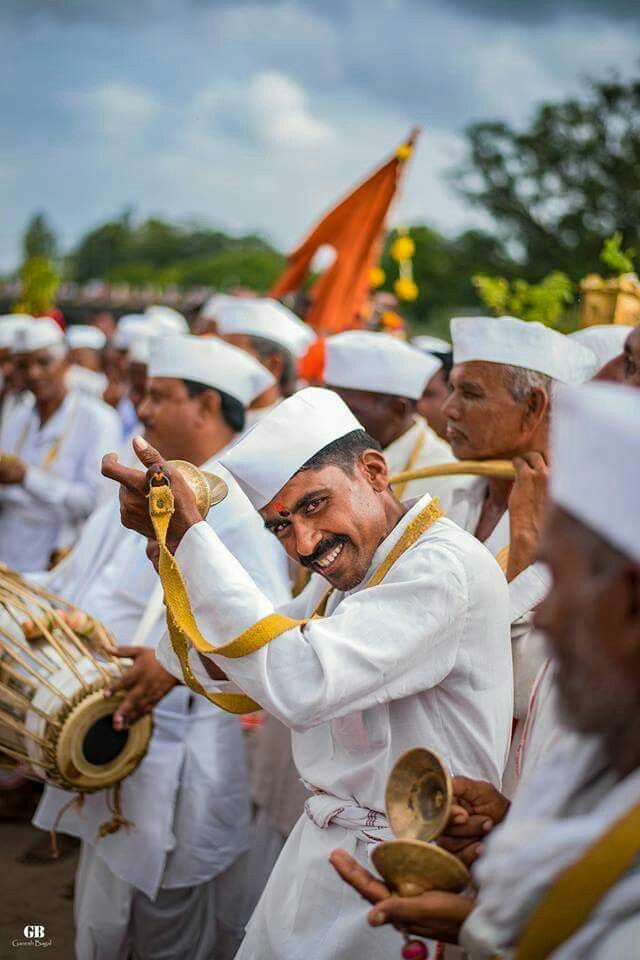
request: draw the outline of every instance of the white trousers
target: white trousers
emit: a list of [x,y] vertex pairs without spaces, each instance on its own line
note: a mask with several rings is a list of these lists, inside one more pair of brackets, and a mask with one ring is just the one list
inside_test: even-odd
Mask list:
[[155,901],[116,876],[96,853],[92,845],[83,842],[75,883],[76,960],[232,960],[241,942],[247,917],[246,907],[244,855],[240,857],[230,868],[206,883],[191,887],[159,890]]

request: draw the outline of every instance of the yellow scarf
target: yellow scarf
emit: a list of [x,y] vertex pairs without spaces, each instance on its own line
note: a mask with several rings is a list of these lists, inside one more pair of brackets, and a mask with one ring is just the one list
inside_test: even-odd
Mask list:
[[[174,508],[174,500],[170,485],[152,486],[149,493],[149,512],[159,546],[159,571],[167,612],[167,622],[171,643],[181,665],[185,683],[193,690],[228,712],[243,714],[261,710],[260,705],[244,694],[207,692],[192,671],[189,661],[189,646],[203,653],[211,653],[230,658],[239,658],[249,655],[292,628],[304,625],[312,618],[296,620],[275,612],[266,616],[229,642],[217,647],[212,646],[202,635],[194,617],[185,583],[178,565],[166,546],[166,535]],[[366,588],[378,585],[401,555],[438,519],[443,516],[438,500],[434,498],[407,527],[397,542],[375,572]],[[321,600],[312,617],[323,616],[327,601],[334,588],[329,588]]]

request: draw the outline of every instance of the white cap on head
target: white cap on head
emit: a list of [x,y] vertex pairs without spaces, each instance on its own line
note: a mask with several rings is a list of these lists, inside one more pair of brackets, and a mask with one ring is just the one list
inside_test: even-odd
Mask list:
[[237,302],[238,298],[222,293],[218,293],[211,296],[202,306],[200,310],[200,314],[204,319],[217,320],[220,309],[224,306]]
[[62,352],[66,353],[67,347],[63,331],[54,320],[48,317],[32,318],[32,320],[16,332],[13,344],[13,353],[24,353],[51,347],[62,347]]
[[262,418],[221,458],[221,462],[232,474],[256,509],[264,507],[305,463],[327,445],[353,431],[363,429],[344,402],[333,391],[309,386],[285,400]]
[[228,334],[242,334],[265,338],[273,341],[290,352],[296,358],[301,357],[316,338],[314,331],[291,311],[277,301],[269,298],[261,299],[232,299],[218,307],[216,314],[218,332],[223,335]]
[[12,349],[17,333],[34,321],[30,315],[22,314],[11,314],[0,316],[0,349]]
[[429,335],[420,335],[415,337],[411,340],[411,344],[418,349],[430,353],[435,353],[446,354],[452,352],[452,345],[448,341]]
[[561,387],[557,392],[551,426],[551,496],[553,501],[624,553],[640,561],[640,409],[640,390],[620,385],[595,381],[579,388]]
[[152,331],[152,326],[150,318],[142,314],[132,314],[123,315],[119,320],[112,341],[113,346],[117,349],[125,351],[129,349],[133,341],[138,337],[144,335],[150,335]]
[[326,343],[326,354],[324,380],[327,386],[362,390],[410,398],[416,400],[421,397],[428,382],[441,366],[439,360],[386,333],[367,331],[349,331],[327,338]]
[[574,332],[569,335],[571,339],[592,350],[598,361],[597,372],[623,352],[625,340],[634,327],[620,324],[607,324],[587,327]]
[[190,380],[224,392],[235,398],[246,408],[257,397],[276,382],[272,374],[261,364],[245,352],[217,338],[212,338],[187,335],[155,338],[151,341],[148,371],[148,377],[164,377]]
[[526,322],[510,316],[496,317],[479,316],[475,317],[459,317],[451,319],[451,332],[453,344],[454,364],[472,361],[485,361],[514,366],[536,371],[563,383],[581,383],[591,378],[597,370],[597,362],[594,352],[566,336],[538,322]]
[[76,324],[68,327],[66,333],[66,337],[69,347],[73,349],[80,348],[87,348],[99,351],[106,345],[106,337],[102,330],[95,326],[91,325]]
[[136,364],[148,365],[149,361],[152,337],[149,335],[140,335],[133,340],[129,348],[128,353],[129,363]]
[[168,306],[162,305],[151,305],[145,309],[144,316],[151,318],[154,333],[161,336],[167,336],[183,334],[189,334],[189,329],[188,324],[184,316],[176,310]]

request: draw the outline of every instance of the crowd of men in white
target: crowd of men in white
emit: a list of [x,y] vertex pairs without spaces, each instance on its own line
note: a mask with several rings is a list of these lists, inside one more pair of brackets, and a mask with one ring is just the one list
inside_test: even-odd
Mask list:
[[[122,787],[122,806],[134,827],[97,839],[99,826],[109,815],[104,791],[88,795],[80,810],[61,789],[46,787],[33,823],[82,839],[74,902],[77,960],[228,960],[348,960],[397,956],[402,943],[392,924],[417,932],[446,958],[521,957],[517,946],[537,905],[558,876],[640,800],[640,678],[640,328],[594,327],[570,336],[509,317],[461,317],[451,320],[451,343],[423,336],[408,344],[384,333],[353,331],[327,338],[323,385],[296,383],[296,364],[314,338],[307,326],[276,301],[222,298],[202,310],[218,334],[194,336],[181,316],[165,306],[121,318],[110,344],[99,329],[16,315],[0,318],[0,455],[0,505],[0,561],[75,603],[107,626],[132,664],[119,685],[127,693],[113,720],[121,730],[152,708],[156,722],[149,752]],[[191,672],[208,693],[246,693],[264,708],[261,726],[244,733],[239,719],[191,691],[167,634],[161,586],[133,511],[138,479],[159,457],[190,461],[226,480],[230,495],[203,520],[178,509],[172,544],[200,631],[213,648],[260,627],[269,640],[239,659],[190,651]],[[457,817],[442,842],[474,868],[474,890],[441,902],[418,897],[411,909],[370,875],[369,848],[391,835],[384,813],[385,784],[398,757],[416,745],[436,750],[454,777]],[[550,955],[560,960],[631,958],[640,931],[640,856],[636,856]],[[389,484],[390,475],[441,462],[513,460],[516,481],[463,474]],[[112,349],[131,386],[115,408],[102,400],[107,384],[100,357]],[[359,893],[374,904],[369,923]]]

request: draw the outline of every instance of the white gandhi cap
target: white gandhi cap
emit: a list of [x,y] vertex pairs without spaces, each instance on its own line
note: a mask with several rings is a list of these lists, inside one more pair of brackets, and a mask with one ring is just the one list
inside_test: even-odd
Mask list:
[[16,332],[13,344],[13,353],[24,353],[59,345],[63,347],[64,352],[66,352],[66,344],[64,335],[61,329],[55,321],[48,317],[33,318]]
[[285,400],[262,418],[221,458],[221,462],[231,473],[256,509],[264,507],[305,463],[327,445],[353,431],[363,429],[344,402],[332,391],[309,386]]
[[11,314],[0,316],[0,349],[12,349],[17,333],[34,321],[30,315],[24,314]]
[[428,382],[441,366],[441,361],[385,333],[365,331],[349,331],[328,338],[326,342],[326,354],[324,380],[327,386],[362,390],[410,398],[416,400],[421,397]]
[[594,325],[574,332],[569,335],[571,339],[591,349],[597,358],[598,364],[597,370],[599,370],[623,352],[626,338],[635,327],[619,324],[608,324],[604,325]]
[[77,324],[68,327],[66,333],[66,337],[69,347],[73,349],[80,348],[87,348],[99,351],[106,345],[106,336],[98,327],[90,325]]
[[260,337],[271,340],[287,350],[296,358],[301,357],[316,338],[314,331],[291,311],[277,301],[269,298],[261,299],[231,299],[220,304],[216,312],[217,329],[220,334],[241,334]]
[[190,380],[224,392],[240,401],[245,408],[258,396],[275,383],[273,375],[264,367],[245,352],[216,338],[186,335],[156,338],[151,341],[148,372],[148,377],[164,377]]
[[640,561],[640,390],[624,386],[597,381],[580,387],[558,387],[551,425],[551,496],[553,501],[624,553]]
[[581,383],[591,378],[597,371],[597,361],[593,351],[562,334],[537,322],[526,322],[510,316],[496,317],[479,316],[475,317],[459,317],[451,319],[451,332],[453,344],[453,363],[457,364],[472,361],[485,361],[514,366],[539,372],[563,383]]

